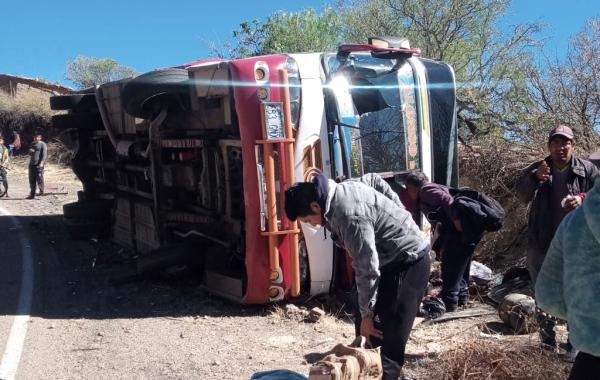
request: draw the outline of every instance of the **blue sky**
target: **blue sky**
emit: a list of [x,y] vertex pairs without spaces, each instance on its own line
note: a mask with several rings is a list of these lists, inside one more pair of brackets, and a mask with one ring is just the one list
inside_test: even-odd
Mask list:
[[[278,10],[297,11],[306,7],[320,8],[328,1],[322,0],[281,0],[277,1],[259,0],[237,0],[221,1],[183,0],[170,2],[149,0],[53,0],[29,0],[25,1],[3,0],[1,9],[2,19],[0,26],[0,73],[44,79],[69,85],[64,78],[67,62],[79,55],[113,59],[140,72],[190,62],[208,55],[207,41],[225,42],[242,21],[258,18],[263,19],[272,12]],[[600,1],[582,0],[514,0],[505,21],[506,25],[525,22],[544,22],[547,27],[542,36],[547,39],[547,51],[552,54],[564,55],[568,45],[569,38],[583,29],[586,19],[600,15]]]

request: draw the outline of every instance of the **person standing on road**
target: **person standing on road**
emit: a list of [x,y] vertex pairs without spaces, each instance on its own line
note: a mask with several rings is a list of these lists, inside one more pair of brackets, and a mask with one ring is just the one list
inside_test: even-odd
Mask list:
[[27,199],[34,199],[36,192],[36,184],[39,191],[38,195],[44,195],[44,165],[47,158],[47,147],[46,143],[42,141],[42,134],[39,132],[35,132],[33,141],[29,150],[29,154],[31,157],[29,165],[29,173],[30,193]]
[[582,206],[565,216],[554,236],[537,277],[535,288],[536,298],[541,308],[558,317],[568,321],[570,338],[573,345],[578,351],[569,379],[573,380],[596,379],[600,374],[600,340],[597,335],[600,330],[600,299],[598,293],[600,285],[600,185],[597,179],[596,185],[591,189]]
[[[573,131],[568,126],[560,125],[550,131],[548,139],[548,148],[550,155],[540,161],[535,162],[525,169],[517,182],[516,191],[518,198],[525,203],[532,202],[529,213],[528,232],[527,266],[534,285],[552,239],[563,218],[570,212],[580,206],[588,191],[592,188],[594,181],[599,175],[599,169],[589,161],[579,158],[574,155],[575,144]],[[543,346],[549,348],[556,348],[557,344],[554,330],[555,322],[550,316],[540,313],[537,318],[540,325],[540,334]]]
[[441,258],[442,290],[441,295],[447,312],[454,312],[460,306],[466,305],[469,301],[469,286],[471,261],[476,247],[481,238],[483,231],[464,231],[469,226],[463,226],[459,214],[453,206],[454,200],[448,187],[430,182],[424,173],[416,171],[409,173],[405,180],[406,189],[410,198],[418,207],[417,211],[421,211],[431,223],[440,223],[439,227],[441,232],[434,249],[440,251]]
[[19,133],[17,131],[13,131],[13,138],[12,143],[9,144],[9,156],[13,156],[15,152],[21,149],[21,142]]
[[0,135],[0,179],[4,186],[4,194],[0,195],[3,196],[8,197],[8,188],[7,171],[7,167],[9,159],[9,150],[4,144],[4,139],[2,135]]
[[[372,346],[382,346],[383,379],[398,379],[404,363],[405,347],[417,312],[428,282],[430,270],[429,243],[427,238],[414,222],[410,213],[404,209],[398,199],[392,199],[384,193],[392,194],[384,188],[386,184],[376,178],[367,178],[363,181],[347,181],[337,184],[319,173],[311,182],[296,183],[285,192],[285,210],[288,218],[313,225],[324,225],[331,233],[332,239],[345,248],[351,256],[355,277],[359,311],[356,322],[360,335],[364,336]],[[377,190],[367,184],[377,185]]]

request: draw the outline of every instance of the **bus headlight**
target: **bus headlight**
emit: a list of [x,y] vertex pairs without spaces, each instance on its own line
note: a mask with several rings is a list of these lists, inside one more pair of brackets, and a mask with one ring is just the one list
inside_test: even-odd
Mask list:
[[257,95],[260,100],[263,101],[268,101],[270,97],[270,92],[268,87],[259,87],[257,91]]

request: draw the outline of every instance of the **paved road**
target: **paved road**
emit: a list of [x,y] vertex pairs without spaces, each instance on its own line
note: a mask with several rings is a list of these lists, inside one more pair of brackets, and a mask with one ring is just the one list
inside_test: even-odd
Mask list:
[[[149,279],[115,285],[110,280],[115,270],[123,267],[130,259],[122,250],[107,242],[75,241],[68,238],[62,218],[62,204],[75,200],[79,185],[67,171],[52,176],[52,166],[46,172],[49,185],[56,194],[29,200],[22,199],[28,192],[25,173],[11,172],[11,199],[0,199],[0,205],[15,217],[0,216],[0,356],[7,352],[16,353],[14,344],[4,350],[16,317],[22,278],[23,246],[31,250],[34,282],[31,312],[20,358],[10,361],[18,379],[247,379],[255,372],[279,368],[286,368],[305,373],[309,370],[303,355],[315,352],[325,352],[341,339],[352,334],[353,325],[329,319],[326,323],[314,325],[283,317],[278,313],[270,313],[268,309],[231,304],[206,294],[194,276],[173,280]],[[11,378],[12,372],[0,373],[0,378]],[[15,218],[22,227],[17,229],[14,224]]]
[[[23,350],[27,346],[38,347],[37,331],[44,314],[43,310],[45,303],[56,298],[48,295],[56,288],[54,276],[49,277],[45,275],[55,267],[55,252],[52,248],[53,240],[47,240],[52,237],[42,229],[35,229],[44,223],[58,225],[60,207],[63,202],[73,198],[74,194],[55,194],[33,200],[24,199],[28,192],[22,173],[11,181],[11,198],[3,198],[0,202],[0,239],[2,246],[0,255],[0,311],[0,378],[6,379],[29,377],[16,375],[28,373],[37,378],[43,378],[48,374],[43,367],[38,371],[29,372],[29,362],[37,362],[30,356],[39,354],[38,350]],[[31,342],[31,336],[37,337]],[[62,186],[59,192],[64,193]]]
[[6,348],[0,359],[0,378],[5,379],[14,378],[19,364],[28,325],[33,293],[33,272],[31,248],[27,237],[20,222],[15,218],[10,216],[10,212],[0,207],[0,230],[5,232],[2,241],[3,250],[0,260],[3,264],[0,268],[0,277],[4,284],[0,288],[0,336],[4,337],[0,344]]
[[[18,180],[11,183],[11,198],[0,200],[0,207],[15,216],[0,216],[0,240],[3,248],[0,252],[0,277],[3,285],[0,289],[0,354],[4,354],[0,370],[0,379],[18,378],[35,379],[58,378],[181,378],[198,372],[198,368],[189,367],[180,355],[188,349],[181,323],[177,321],[182,311],[173,311],[172,287],[161,289],[150,284],[137,284],[114,287],[109,284],[107,274],[97,264],[99,247],[87,241],[75,241],[70,239],[64,228],[61,213],[61,204],[74,200],[77,189],[67,189],[69,194],[48,195],[31,200],[22,199],[28,192],[25,184]],[[29,275],[33,283],[33,289],[22,290],[24,250],[32,256],[33,269]],[[20,297],[28,292],[33,296],[32,307],[24,312],[18,310]],[[8,342],[11,332],[15,330],[21,334],[12,334],[12,342]]]

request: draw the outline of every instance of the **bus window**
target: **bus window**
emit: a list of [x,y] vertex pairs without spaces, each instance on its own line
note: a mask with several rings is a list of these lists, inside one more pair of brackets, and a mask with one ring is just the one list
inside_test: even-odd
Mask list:
[[[347,80],[350,97],[345,97],[346,93],[334,87],[333,92],[335,96],[340,120],[333,134],[334,151],[341,152],[346,147],[356,149],[348,149],[343,161],[347,168],[344,172],[354,172],[353,167],[358,165],[358,159],[365,173],[397,172],[420,169],[419,129],[418,124],[416,86],[412,67],[405,61],[401,62],[391,59],[374,58],[370,54],[353,53],[346,57],[327,57],[326,65],[333,74],[332,86],[342,78]],[[355,115],[356,121],[348,119],[350,108]],[[350,98],[352,106],[347,105]],[[341,147],[335,146],[341,143]]]

